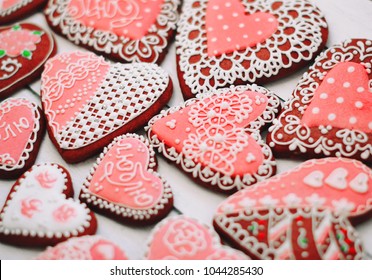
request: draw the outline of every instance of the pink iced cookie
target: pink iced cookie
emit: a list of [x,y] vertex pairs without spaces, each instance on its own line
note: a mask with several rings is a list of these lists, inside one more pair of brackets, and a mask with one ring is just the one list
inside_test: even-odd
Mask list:
[[219,238],[211,229],[195,220],[184,216],[179,216],[175,217],[169,218],[158,224],[154,230],[150,239],[148,251],[146,257],[150,260],[233,260],[240,260],[247,259],[247,256],[229,247],[221,245]]
[[270,150],[261,140],[260,129],[273,120],[280,107],[280,101],[273,93],[263,88],[255,86],[243,86],[218,90],[212,93],[201,95],[194,99],[188,101],[181,106],[172,108],[149,121],[148,133],[150,141],[167,159],[176,162],[185,172],[190,174],[200,183],[215,190],[225,192],[232,192],[246,187],[271,176],[275,173],[275,163]]
[[85,237],[72,238],[64,242],[59,244],[54,247],[50,247],[36,258],[39,260],[127,260],[125,253],[121,248],[112,242],[102,237],[98,236],[83,236]]
[[310,158],[332,156],[353,158],[367,162],[372,162],[372,67],[370,62],[372,41],[365,39],[352,39],[331,48],[317,58],[316,62],[303,77],[297,86],[287,108],[283,110],[274,126],[270,128],[271,132],[268,136],[268,142],[277,155],[306,157]]
[[44,0],[2,0],[0,3],[0,24],[2,25],[10,22],[17,21],[26,16],[30,14],[39,10],[48,1]]
[[233,195],[220,205],[215,216],[214,223],[218,232],[245,252],[255,258],[294,259],[348,259],[361,258],[363,254],[353,228],[347,219],[352,217],[356,222],[368,217],[372,209],[372,173],[370,169],[358,161],[338,158],[328,158],[326,159],[310,160],[289,171],[257,184],[250,189],[243,190]]
[[55,31],[67,37],[70,41],[113,59],[125,62],[144,62],[159,63],[163,60],[175,29],[178,18],[178,12],[179,0],[128,0],[124,1],[100,0],[53,0],[49,2],[45,12],[48,22]]
[[71,179],[66,169],[59,165],[46,163],[34,166],[18,179],[11,189],[0,215],[0,241],[19,246],[43,246],[52,245],[66,240],[71,237],[76,237],[84,235],[94,234],[97,228],[97,224],[95,216],[85,205],[73,200],[73,189]]
[[97,56],[92,53],[75,51],[70,53],[63,53],[49,60],[42,75],[42,85],[41,96],[43,108],[47,119],[49,135],[64,159],[69,162],[76,162],[81,161],[102,150],[104,146],[108,145],[115,137],[124,133],[134,131],[142,126],[167,103],[172,93],[172,83],[168,74],[159,67],[153,64],[142,63],[124,64],[112,64]]
[[148,141],[144,137],[134,134],[126,134],[115,139],[104,151],[97,160],[88,177],[80,194],[80,199],[86,203],[94,210],[107,215],[121,222],[139,224],[146,224],[153,223],[161,219],[168,214],[173,205],[173,196],[169,184],[155,172],[157,166],[156,162],[155,153]]
[[8,99],[1,103],[0,104],[0,178],[17,178],[34,164],[40,145],[42,136],[44,135],[45,129],[45,124],[43,119],[41,116],[41,112],[37,105],[25,99]]

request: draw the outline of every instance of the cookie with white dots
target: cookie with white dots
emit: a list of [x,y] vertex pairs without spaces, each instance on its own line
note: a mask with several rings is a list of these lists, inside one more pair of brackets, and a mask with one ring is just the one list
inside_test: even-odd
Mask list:
[[372,162],[372,70],[372,41],[365,39],[351,39],[329,49],[320,55],[307,73],[305,73],[296,87],[291,98],[270,130],[267,141],[277,156],[306,158],[334,156],[358,159],[365,162]]
[[173,204],[173,195],[169,184],[156,172],[157,164],[154,150],[147,140],[142,136],[134,134],[126,134],[116,138],[108,147],[106,147],[97,160],[85,182],[80,194],[80,200],[84,202],[93,210],[110,217],[120,222],[129,224],[146,225],[157,222],[164,217],[171,211]]
[[372,210],[372,170],[360,162],[355,160],[338,158],[327,158],[310,160],[286,172],[256,184],[251,188],[240,191],[231,196],[219,206],[214,218],[214,224],[217,231],[229,242],[255,259],[360,259],[364,255],[360,240],[352,225],[356,224],[369,218]]
[[328,29],[326,21],[321,11],[308,0],[249,0],[193,0],[185,3],[176,36],[176,47],[178,74],[184,97],[191,98],[197,94],[232,85],[238,85],[250,83],[262,84],[285,76],[304,66],[316,56],[325,46],[328,36]]
[[0,25],[20,20],[20,19],[40,10],[46,4],[47,0],[2,0],[0,3]]
[[0,242],[6,243],[18,246],[23,246],[32,247],[53,245],[66,240],[72,237],[77,237],[85,235],[91,235],[96,232],[97,224],[95,216],[86,205],[72,199],[74,193],[70,176],[67,170],[58,164],[44,163],[46,164],[35,165],[18,179],[11,189],[0,214]]
[[276,164],[271,151],[261,138],[260,131],[270,124],[280,110],[280,100],[274,93],[262,87],[254,85],[248,85],[221,89],[200,95],[195,98],[189,100],[182,105],[173,107],[150,120],[147,129],[150,142],[166,159],[176,163],[183,171],[189,175],[198,183],[215,191],[229,193],[248,187],[257,182],[273,176],[276,171]]
[[100,0],[50,0],[44,12],[47,20],[52,29],[74,43],[111,59],[123,62],[147,62],[160,64],[166,55],[168,48],[172,41],[179,15],[178,11],[181,0],[128,0],[124,1]]
[[89,52],[74,51],[57,55],[46,63],[44,71],[42,75],[41,94],[42,107],[46,116],[48,133],[53,143],[66,161],[72,163],[82,161],[91,156],[98,153],[116,137],[125,133],[132,132],[140,128],[166,105],[172,94],[172,82],[168,74],[157,65],[148,63],[115,64],[108,62],[103,58]]

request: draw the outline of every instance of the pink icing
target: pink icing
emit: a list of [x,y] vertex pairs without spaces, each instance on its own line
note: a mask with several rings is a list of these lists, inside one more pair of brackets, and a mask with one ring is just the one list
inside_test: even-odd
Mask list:
[[52,188],[57,180],[57,178],[52,174],[51,174],[47,171],[46,171],[38,174],[35,178],[39,183],[42,188],[44,188],[48,189]]
[[31,103],[25,100],[20,102],[18,99],[10,99],[0,104],[0,164],[5,164],[11,166],[16,166],[20,159],[29,141],[34,129],[35,123],[35,113]]
[[21,0],[3,0],[2,2],[2,6],[0,3],[0,10],[6,10],[16,5],[21,2],[23,1]]
[[147,209],[156,205],[162,197],[164,187],[160,178],[152,174],[147,171],[149,162],[149,151],[145,144],[140,140],[133,138],[121,139],[108,151],[96,170],[90,183],[89,190],[93,193],[112,202],[134,209]]
[[47,116],[52,125],[58,132],[64,129],[64,126],[75,117],[78,112],[80,112],[84,105],[95,95],[97,90],[104,80],[110,68],[110,64],[105,62],[103,58],[87,52],[71,52],[73,53],[62,54],[50,59],[47,64],[43,76],[42,99],[46,103],[47,111]]
[[258,12],[251,15],[247,14],[244,6],[240,0],[214,0],[208,2],[206,18],[206,23],[208,46],[208,56],[214,56],[221,55],[226,53],[230,53],[236,50],[240,50],[255,46],[273,35],[278,28],[278,21],[275,16],[269,13]]
[[31,219],[34,215],[36,213],[41,211],[42,204],[43,204],[41,200],[35,199],[23,199],[21,203],[21,214]]
[[332,127],[343,129],[354,129],[369,133],[372,133],[372,93],[369,87],[369,79],[368,74],[363,65],[352,62],[344,62],[338,64],[328,73],[315,93],[313,98],[302,119],[301,123],[311,127],[317,127],[321,125],[332,125]]
[[372,208],[372,173],[370,169],[359,162],[346,159],[328,158],[307,161],[296,168],[283,174],[278,175],[265,181],[255,184],[253,188],[240,191],[230,197],[219,206],[218,213],[231,212],[252,208],[283,207],[304,207],[308,206],[326,208],[330,208],[337,212],[347,211],[349,213],[356,216],[366,212]]
[[185,157],[192,159],[195,163],[199,163],[203,166],[207,166],[213,170],[232,176],[248,174],[255,174],[264,159],[261,148],[258,143],[243,130],[246,127],[259,116],[263,113],[268,103],[267,97],[260,93],[249,91],[240,94],[226,93],[206,98],[199,101],[181,110],[171,114],[155,122],[152,128],[154,134],[169,147],[174,147],[178,153],[182,152]]
[[164,0],[129,0],[125,1],[113,0],[71,0],[68,5],[69,14],[76,20],[87,26],[102,30],[113,32],[119,36],[128,37],[135,40],[140,39],[145,36],[152,25],[154,24],[164,2]]
[[71,219],[77,216],[76,210],[72,207],[68,205],[62,205],[53,212],[53,216],[55,220],[61,223],[68,223],[70,220]]
[[223,246],[217,242],[209,229],[192,219],[185,217],[179,217],[167,220],[164,224],[157,229],[153,235],[152,241],[150,245],[147,258],[151,260],[170,259],[188,260],[225,259],[247,259],[244,255],[236,251]]
[[3,50],[7,56],[14,57],[20,56],[24,50],[32,51],[36,50],[36,44],[42,40],[40,35],[33,34],[33,31],[26,29],[7,29],[7,30],[0,32],[0,50]]

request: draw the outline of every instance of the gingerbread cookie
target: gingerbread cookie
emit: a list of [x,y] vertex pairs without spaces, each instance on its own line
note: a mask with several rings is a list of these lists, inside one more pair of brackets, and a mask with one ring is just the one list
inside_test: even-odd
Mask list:
[[143,62],[160,63],[164,58],[168,48],[171,42],[178,18],[178,8],[180,4],[180,0],[129,0],[125,1],[99,0],[50,0],[45,11],[46,17],[49,24],[54,30],[76,44],[84,47],[99,54],[105,55],[109,58],[123,62]]
[[220,205],[214,219],[214,224],[217,231],[235,246],[253,258],[264,259],[359,259],[363,257],[361,242],[349,221],[358,222],[365,219],[371,214],[372,206],[372,172],[368,167],[357,161],[348,159],[336,158],[328,158],[308,161],[289,171],[257,184],[249,189],[243,190],[233,195]]
[[152,117],[160,111],[170,98],[172,93],[172,83],[168,74],[156,65],[144,63],[122,64],[112,64],[97,56],[92,53],[75,51],[75,52],[61,54],[49,60],[42,75],[42,83],[41,96],[42,104],[47,120],[50,138],[64,159],[69,162],[79,162],[100,151],[116,137],[125,133],[134,131],[142,127]]
[[66,240],[71,237],[94,234],[98,225],[95,216],[85,205],[73,200],[73,191],[71,179],[66,169],[59,165],[46,163],[34,166],[18,179],[10,191],[0,215],[0,241],[6,243],[19,246],[42,246],[53,245]]
[[48,249],[41,254],[36,258],[39,260],[127,260],[125,253],[121,248],[112,242],[102,237],[98,236],[83,236],[85,237],[72,238],[53,247],[46,248]]
[[36,159],[44,132],[45,132],[45,122],[40,108],[35,104],[26,99],[20,98],[16,99],[10,98],[0,104],[0,178],[6,178],[10,179],[17,178],[32,166]]
[[25,17],[30,14],[41,9],[45,5],[47,1],[45,0],[2,0],[0,3],[0,25],[2,25],[10,22],[17,21],[21,18]]
[[276,165],[269,147],[265,145],[260,135],[260,130],[271,122],[279,111],[280,101],[273,93],[262,87],[248,85],[217,90],[213,92],[201,95],[188,101],[180,106],[171,108],[150,120],[149,125],[146,129],[151,143],[156,148],[169,160],[176,163],[199,183],[214,190],[229,193],[244,188],[275,174]]
[[0,27],[0,100],[14,93],[16,90],[21,88],[39,78],[43,69],[44,64],[49,58],[55,54],[56,50],[56,46],[53,37],[48,33],[34,24],[24,23],[6,27]]
[[304,66],[307,62],[312,60],[325,46],[328,35],[327,24],[320,10],[307,0],[212,0],[194,0],[185,3],[179,24],[176,39],[178,75],[183,93],[185,98],[191,98],[199,93],[203,93],[231,85],[237,85],[251,83],[264,83],[287,75]]
[[158,224],[154,230],[150,238],[146,258],[150,260],[240,260],[249,259],[244,254],[229,247],[221,245],[221,243],[217,235],[210,229],[196,220],[185,216],[175,216],[167,219]]
[[308,158],[332,156],[353,158],[367,162],[372,162],[372,74],[371,70],[372,50],[372,41],[364,39],[353,39],[332,47],[318,57],[308,72],[304,74],[287,105],[271,128],[267,139],[269,145],[278,156],[284,156]]
[[155,171],[157,166],[156,162],[155,153],[148,141],[144,137],[134,134],[128,134],[118,137],[107,147],[104,150],[93,167],[88,177],[80,194],[80,200],[96,211],[104,214],[121,222],[132,224],[146,224],[153,223],[163,218],[172,209],[173,203],[173,196],[169,184],[164,180]]

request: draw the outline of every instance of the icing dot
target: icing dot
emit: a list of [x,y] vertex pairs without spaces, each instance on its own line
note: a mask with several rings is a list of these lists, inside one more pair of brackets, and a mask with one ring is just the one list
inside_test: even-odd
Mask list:
[[240,23],[239,26],[239,28],[244,28],[245,26],[245,24],[244,23]]
[[330,85],[331,84],[335,83],[335,79],[333,78],[328,78],[327,81]]
[[215,37],[211,39],[212,42],[216,42],[217,40],[217,38]]
[[258,35],[262,35],[264,33],[262,31],[258,31],[257,33]]
[[217,5],[215,5],[211,8],[214,10],[218,10],[219,8],[219,6]]
[[245,33],[243,36],[244,39],[247,39],[248,37],[247,33],[246,35]]
[[258,18],[255,18],[256,23],[257,22],[260,22],[261,19],[257,17]]
[[328,98],[328,94],[326,93],[322,93],[321,95],[320,93],[320,98],[323,99],[327,99]]
[[343,85],[344,88],[348,88],[352,85],[348,82],[345,82]]
[[224,19],[223,18],[223,15],[219,15],[216,17],[220,20]]
[[234,18],[235,17],[238,17],[239,16],[238,13],[237,14],[236,12],[232,14]]
[[231,42],[231,38],[229,37],[228,37],[225,39],[229,42]]
[[344,98],[342,97],[338,97],[336,100],[337,103],[342,104],[344,102]]
[[187,127],[185,131],[188,132],[192,131],[191,130],[191,128]]
[[318,107],[314,107],[312,110],[312,113],[315,114],[319,114],[320,110]]
[[268,21],[270,22],[274,22],[274,18],[269,18]]
[[353,73],[355,71],[355,67],[351,66],[348,68],[348,72],[351,73]]
[[349,121],[351,125],[352,124],[355,124],[357,121],[356,117],[350,117]]
[[283,134],[281,133],[280,132],[277,136],[278,139],[283,139]]
[[332,113],[328,115],[328,119],[331,121],[335,120],[336,119],[336,115],[333,113]]
[[176,139],[175,142],[176,144],[180,144],[180,139]]
[[151,13],[151,9],[149,8],[147,8],[143,11],[145,11],[145,13]]
[[226,30],[230,27],[228,25],[223,25],[223,30]]
[[361,93],[365,91],[366,90],[362,87],[358,87],[357,90],[357,92]]
[[231,7],[231,3],[230,2],[226,2],[225,5],[227,7]]
[[356,108],[360,109],[363,108],[363,103],[361,101],[357,101],[355,104]]

